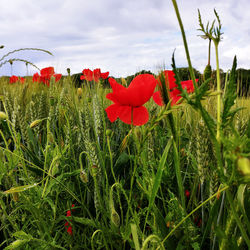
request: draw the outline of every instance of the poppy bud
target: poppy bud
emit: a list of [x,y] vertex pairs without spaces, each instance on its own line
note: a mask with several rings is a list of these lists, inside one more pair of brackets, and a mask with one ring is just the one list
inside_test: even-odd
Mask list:
[[111,222],[117,227],[119,227],[120,223],[120,217],[118,213],[116,212],[114,208],[112,208],[111,215]]
[[3,49],[4,47],[4,45],[2,45],[1,44],[0,49]]
[[67,72],[70,77],[70,68],[67,68]]
[[88,182],[88,178],[86,172],[83,170],[81,170],[80,174],[80,178],[83,183],[87,183]]
[[205,69],[203,75],[204,81],[210,78],[211,78],[212,74],[212,72],[211,65],[208,64]]
[[2,112],[1,110],[0,112],[0,120],[4,120],[8,118],[7,117],[6,113]]
[[185,190],[185,195],[187,198],[187,200],[190,196],[190,192],[187,190]]
[[112,130],[111,129],[107,129],[106,132],[106,136],[109,136],[107,137],[111,136],[112,132]]
[[237,163],[238,171],[244,176],[250,176],[250,161],[249,159],[244,157],[240,157],[239,159],[238,157]]
[[10,58],[9,62],[11,66],[13,63],[13,62]]

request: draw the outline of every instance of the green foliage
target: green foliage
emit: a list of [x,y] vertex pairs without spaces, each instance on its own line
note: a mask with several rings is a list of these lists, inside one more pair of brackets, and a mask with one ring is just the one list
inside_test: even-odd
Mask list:
[[232,120],[234,116],[238,109],[237,109],[230,111],[230,110],[235,103],[236,97],[237,97],[236,86],[236,64],[237,66],[236,55],[234,58],[232,69],[230,73],[230,76],[229,81],[225,88],[225,91],[223,101],[223,108],[224,106],[222,113],[222,129],[223,129],[231,118]]

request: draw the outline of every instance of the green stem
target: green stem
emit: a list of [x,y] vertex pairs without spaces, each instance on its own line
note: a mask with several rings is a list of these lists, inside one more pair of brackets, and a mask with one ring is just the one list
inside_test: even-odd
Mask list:
[[218,47],[218,43],[214,42],[215,43],[216,59],[216,66],[217,84],[217,91],[220,93],[217,96],[217,132],[216,137],[219,143],[220,143],[220,136],[221,118],[221,90],[220,73],[219,64]]
[[226,190],[226,196],[230,204],[231,210],[235,220],[236,220],[236,222],[240,230],[245,241],[248,246],[249,250],[250,248],[250,240],[248,236],[246,231],[245,230],[243,225],[240,220],[240,219],[237,214],[233,201],[233,199],[229,190]]
[[211,40],[209,37],[209,41],[208,54],[208,65],[210,65],[211,51]]
[[110,157],[110,164],[111,170],[114,180],[115,184],[117,182],[113,168],[113,160],[110,144],[110,138],[111,137],[107,136],[107,144]]
[[176,175],[178,187],[181,199],[181,203],[182,207],[186,213],[185,201],[184,192],[184,190],[181,176],[180,161],[179,152],[178,152],[176,143],[173,141],[174,158],[174,162]]
[[188,47],[186,38],[184,29],[180,15],[176,1],[177,0],[172,0],[172,1],[176,14],[178,20],[182,35],[184,46],[188,63],[189,67],[190,74],[192,79],[195,90],[197,89],[197,84],[196,84],[194,71],[192,66],[190,57]]

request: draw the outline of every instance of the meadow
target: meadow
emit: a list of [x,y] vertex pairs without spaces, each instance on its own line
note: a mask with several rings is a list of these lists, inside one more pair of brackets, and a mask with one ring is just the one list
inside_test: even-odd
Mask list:
[[[1,238],[0,247],[4,249],[182,249],[248,249],[250,245],[250,224],[249,220],[250,208],[249,186],[250,180],[250,125],[249,114],[250,102],[249,97],[241,97],[237,95],[236,58],[232,59],[232,68],[222,84],[218,73],[215,80],[205,74],[202,79],[195,79],[186,43],[186,50],[191,80],[180,79],[173,55],[172,62],[172,70],[159,72],[159,75],[141,74],[128,83],[123,78],[120,84],[99,69],[91,70],[87,69],[83,70],[81,86],[76,86],[73,78],[69,75],[61,78],[51,67],[44,69],[38,74],[25,80],[4,78],[0,82],[0,234]],[[204,28],[200,19],[201,31],[218,46],[220,39],[220,19],[215,11],[218,27]],[[109,86],[102,84],[108,78]],[[185,44],[185,34],[182,30],[183,39]],[[178,17],[178,8],[174,4],[176,12]],[[216,81],[216,86],[210,83]]]

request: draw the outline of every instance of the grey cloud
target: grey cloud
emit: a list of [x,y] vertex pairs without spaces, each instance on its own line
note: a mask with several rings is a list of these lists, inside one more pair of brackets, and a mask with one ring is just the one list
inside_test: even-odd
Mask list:
[[[54,54],[54,58],[41,53],[31,53],[27,52],[19,55],[29,59],[41,67],[55,64],[61,73],[66,73],[66,68],[70,67],[74,73],[79,72],[85,67],[101,67],[115,75],[124,75],[134,73],[138,68],[142,68],[155,70],[163,61],[170,69],[172,53],[176,47],[176,62],[178,66],[187,66],[184,48],[179,27],[171,1],[159,0],[128,0],[124,1],[112,0],[94,0],[90,1],[72,0],[45,0],[41,1],[25,0],[2,0],[0,12],[0,29],[1,43],[6,46],[5,50],[0,50],[1,54],[9,50],[24,47],[38,47],[50,50]],[[216,8],[221,18],[224,34],[224,39],[220,46],[221,56],[220,60],[221,68],[231,67],[231,54],[226,51],[238,52],[240,65],[247,65],[246,53],[250,39],[249,28],[249,22],[247,16],[250,5],[248,0],[231,0],[227,1],[217,0],[206,1],[202,0],[187,1],[181,0],[178,3],[185,30],[194,67],[202,70],[207,64],[207,42],[198,37],[198,19],[197,8],[201,10],[202,17],[205,23],[214,19],[213,9]],[[18,74],[24,75],[25,67],[14,65],[13,69]],[[0,74],[9,73],[9,68],[0,68]],[[214,54],[212,54],[212,63],[215,68]]]

